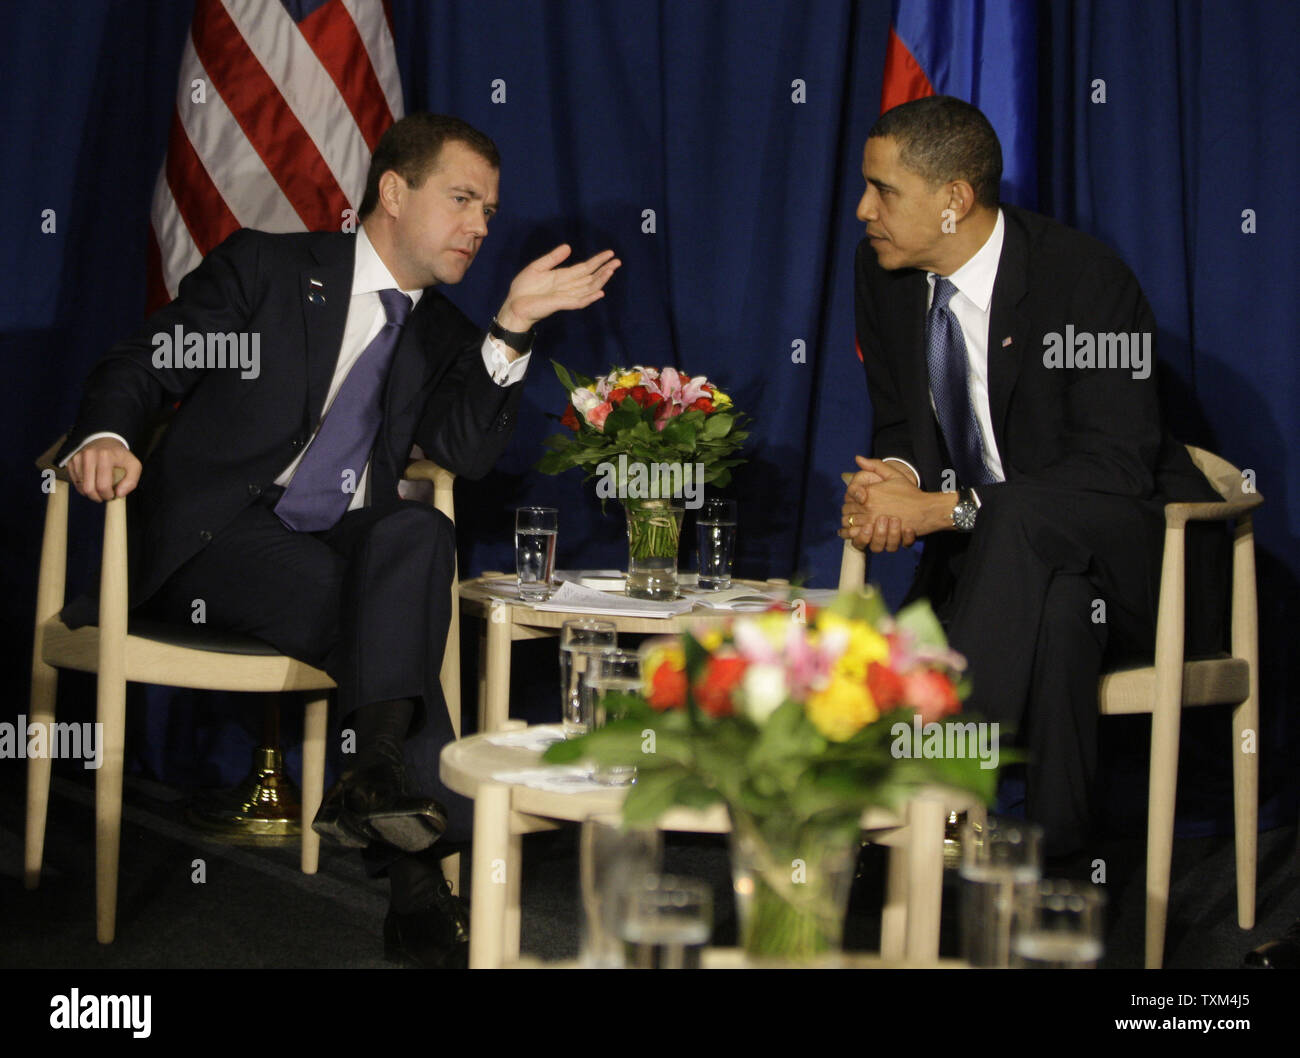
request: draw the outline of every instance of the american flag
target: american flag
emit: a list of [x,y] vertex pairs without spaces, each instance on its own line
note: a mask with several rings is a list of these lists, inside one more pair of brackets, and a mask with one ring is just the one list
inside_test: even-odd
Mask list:
[[192,26],[182,54],[166,159],[157,181],[152,202],[148,295],[150,312],[173,298],[180,280],[214,247],[240,226],[270,231],[342,230],[346,224],[345,210],[359,207],[371,153],[383,132],[404,113],[390,14],[382,0],[196,0]]

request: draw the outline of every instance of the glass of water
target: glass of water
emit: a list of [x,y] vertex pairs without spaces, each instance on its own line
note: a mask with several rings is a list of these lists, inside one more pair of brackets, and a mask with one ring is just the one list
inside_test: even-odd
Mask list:
[[617,630],[614,622],[590,618],[584,618],[564,622],[560,638],[560,662],[563,730],[565,738],[572,738],[585,733],[590,729],[590,709],[584,709],[581,683],[583,675],[595,656],[617,647]]
[[[592,714],[590,720],[592,731],[617,718],[612,713],[612,704],[609,700],[611,693],[639,694],[643,691],[640,653],[617,649],[603,652],[591,658],[583,678],[591,695]],[[635,781],[636,769],[635,765],[597,765],[592,776],[597,782],[613,786],[626,786]]]
[[710,888],[698,880],[668,875],[649,876],[630,893],[620,931],[623,943],[624,967],[632,969],[699,969],[712,930],[712,894]]
[[964,829],[961,866],[963,955],[972,966],[1005,968],[1011,966],[1011,942],[1017,897],[1036,886],[1042,874],[1042,830],[1039,826],[1015,820],[990,817],[986,820],[970,820]]
[[702,590],[723,590],[731,587],[737,523],[736,502],[728,499],[712,498],[706,500],[697,517],[697,537],[699,568],[698,587]]
[[1105,893],[1094,885],[1074,881],[1046,879],[1017,893],[1015,922],[1012,939],[1012,965],[1022,968],[1051,969],[1094,969],[1103,954],[1103,926]]
[[628,897],[649,877],[659,873],[662,855],[662,835],[656,828],[625,826],[619,813],[593,813],[583,821],[580,839],[580,880],[583,914],[580,962],[586,968],[622,968],[624,956],[620,925],[626,917]]
[[515,546],[519,594],[522,599],[533,601],[543,601],[551,595],[558,527],[558,512],[556,508],[522,507],[516,513]]

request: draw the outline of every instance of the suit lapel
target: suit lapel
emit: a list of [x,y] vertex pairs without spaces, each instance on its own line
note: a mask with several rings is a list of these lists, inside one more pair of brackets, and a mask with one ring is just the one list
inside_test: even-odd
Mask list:
[[327,233],[313,249],[314,263],[302,270],[299,279],[306,339],[308,410],[310,428],[319,422],[338,358],[350,304],[354,260],[355,237],[339,233]]
[[1028,241],[1023,228],[1010,209],[1004,207],[1005,228],[1004,241],[991,301],[988,341],[988,362],[990,415],[996,443],[1005,463],[1005,436],[1006,416],[1024,356],[1030,354],[1028,322],[1020,306],[1028,288]]
[[899,347],[913,352],[901,364],[900,390],[908,395],[906,412],[909,422],[917,425],[912,431],[919,471],[923,480],[936,473],[942,459],[939,443],[937,422],[931,405],[925,347],[925,329],[929,288],[925,272],[917,270],[904,281],[903,310],[897,315],[901,326],[907,328]]

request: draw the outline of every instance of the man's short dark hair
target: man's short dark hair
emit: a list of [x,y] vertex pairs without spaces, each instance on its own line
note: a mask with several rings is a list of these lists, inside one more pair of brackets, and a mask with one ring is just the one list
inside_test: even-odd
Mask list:
[[1002,153],[996,133],[985,115],[976,106],[951,96],[935,95],[903,103],[882,114],[871,128],[867,138],[890,137],[898,142],[900,162],[935,186],[950,180],[963,179],[972,186],[977,204],[989,208],[997,208],[1002,170]]
[[446,115],[418,112],[407,116],[394,123],[381,138],[372,156],[359,215],[364,220],[378,204],[379,178],[388,170],[396,171],[412,188],[419,188],[435,166],[442,147],[448,141],[462,142],[496,169],[500,169],[500,157],[496,146],[490,138],[460,119]]

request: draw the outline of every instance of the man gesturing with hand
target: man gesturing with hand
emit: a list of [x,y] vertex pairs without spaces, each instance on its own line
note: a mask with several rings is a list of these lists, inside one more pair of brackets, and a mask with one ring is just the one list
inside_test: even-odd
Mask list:
[[[454,527],[433,507],[400,499],[397,488],[413,446],[457,475],[476,479],[489,472],[508,442],[537,323],[559,311],[582,309],[597,300],[620,263],[609,249],[573,265],[569,245],[557,247],[518,273],[485,335],[436,289],[460,281],[479,252],[498,204],[500,158],[491,139],[456,118],[414,113],[392,126],[374,150],[355,235],[331,232],[274,235],[241,229],[212,250],[138,336],[115,346],[91,373],[75,427],[61,456],[81,494],[97,502],[134,493],[133,530],[140,535],[130,588],[133,609],[188,624],[195,600],[203,600],[208,626],[257,636],[288,655],[324,668],[337,681],[341,725],[355,734],[355,751],[315,819],[316,830],[341,844],[363,849],[372,872],[390,875],[393,901],[383,929],[388,956],[431,966],[463,965],[467,952],[466,916],[443,879],[437,859],[469,836],[469,805],[437,780],[437,754],[453,733],[439,684],[455,558]],[[177,407],[156,449],[140,464],[157,416]]]

